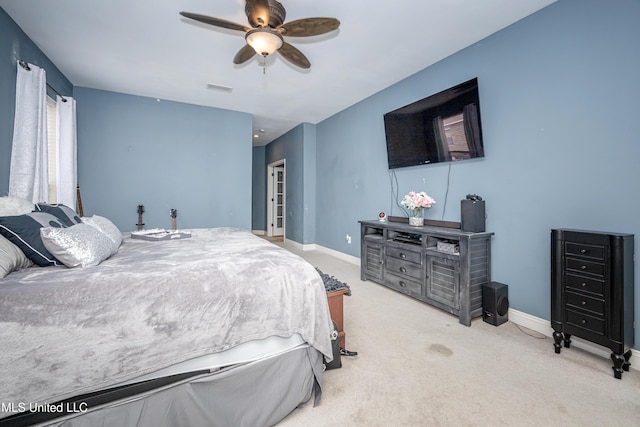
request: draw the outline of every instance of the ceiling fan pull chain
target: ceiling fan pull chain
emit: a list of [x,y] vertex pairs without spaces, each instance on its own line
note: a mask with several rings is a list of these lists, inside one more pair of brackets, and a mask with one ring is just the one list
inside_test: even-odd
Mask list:
[[263,75],[266,75],[266,56],[263,56],[262,59],[262,64],[261,64],[263,68]]

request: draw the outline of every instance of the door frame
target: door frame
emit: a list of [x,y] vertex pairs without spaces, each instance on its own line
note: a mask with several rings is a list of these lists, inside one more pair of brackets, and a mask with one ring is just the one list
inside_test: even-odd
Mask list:
[[274,206],[274,194],[273,190],[274,184],[274,168],[282,166],[284,171],[284,180],[283,191],[284,195],[283,202],[283,239],[286,240],[286,181],[287,177],[286,168],[286,159],[282,159],[267,165],[267,222],[266,226],[267,230],[267,236],[273,236],[274,224],[273,226],[274,220],[273,214]]

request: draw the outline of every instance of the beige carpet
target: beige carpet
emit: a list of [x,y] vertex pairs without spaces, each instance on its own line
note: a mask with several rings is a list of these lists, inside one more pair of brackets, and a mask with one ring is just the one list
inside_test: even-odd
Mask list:
[[[640,371],[633,368],[618,380],[613,377],[610,360],[575,348],[563,349],[559,356],[554,353],[552,339],[509,322],[498,327],[487,324],[480,318],[474,320],[471,327],[462,326],[454,316],[376,284],[360,280],[359,267],[317,251],[295,252],[324,272],[350,284],[353,295],[344,299],[346,347],[359,353],[355,358],[342,358],[343,368],[325,372],[323,402],[315,408],[309,403],[297,409],[277,426],[282,427],[305,426],[548,426],[640,426]],[[632,358],[630,363],[640,365],[640,361]]]

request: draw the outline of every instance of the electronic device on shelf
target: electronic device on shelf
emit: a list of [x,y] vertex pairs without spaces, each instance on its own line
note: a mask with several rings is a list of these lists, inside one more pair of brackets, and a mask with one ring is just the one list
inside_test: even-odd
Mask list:
[[436,242],[436,249],[439,251],[454,254],[459,254],[459,243],[455,241],[444,240],[440,240]]
[[399,233],[394,236],[393,236],[392,240],[407,243],[417,244],[421,244],[422,242],[422,234],[412,233],[406,233],[402,232],[404,233]]

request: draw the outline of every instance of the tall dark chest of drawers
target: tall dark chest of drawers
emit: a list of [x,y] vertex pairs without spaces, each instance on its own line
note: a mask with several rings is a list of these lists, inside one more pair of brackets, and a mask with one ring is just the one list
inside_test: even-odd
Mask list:
[[630,234],[606,233],[565,229],[554,229],[551,233],[551,324],[553,331],[555,353],[560,353],[562,343],[569,348],[572,335],[609,348],[613,365],[614,376],[620,380],[623,371],[628,371],[630,365],[631,349],[634,343],[634,236]]

